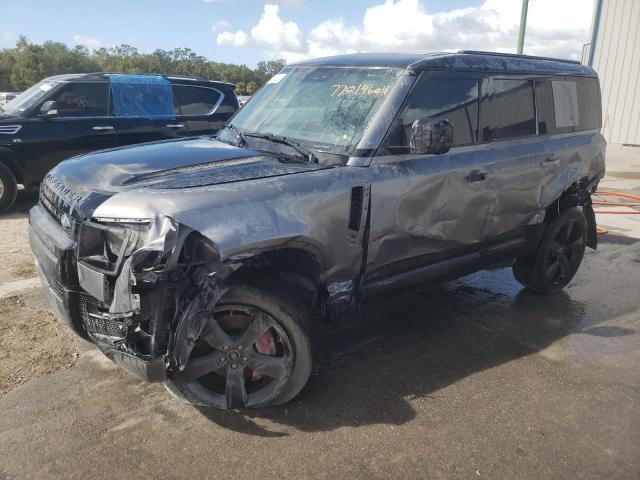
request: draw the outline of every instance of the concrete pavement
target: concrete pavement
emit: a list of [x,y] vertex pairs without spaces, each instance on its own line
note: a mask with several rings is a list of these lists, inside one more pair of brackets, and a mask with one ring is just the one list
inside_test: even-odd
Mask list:
[[640,383],[638,335],[640,328],[640,246],[635,242],[603,244],[600,251],[588,254],[578,275],[566,292],[552,297],[540,297],[520,289],[507,269],[481,273],[426,294],[368,313],[369,325],[343,330],[323,340],[320,367],[301,396],[288,406],[264,410],[235,412],[203,411],[177,403],[160,385],[146,385],[114,367],[90,346],[75,367],[28,382],[0,399],[0,479],[45,478],[225,478],[519,478],[638,478],[640,472]]

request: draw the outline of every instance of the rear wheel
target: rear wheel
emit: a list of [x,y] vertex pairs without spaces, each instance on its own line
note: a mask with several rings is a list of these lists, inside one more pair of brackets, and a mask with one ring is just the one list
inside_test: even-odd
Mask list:
[[12,171],[4,164],[0,161],[0,213],[4,212],[12,206],[16,198],[17,192],[17,186],[16,179]]
[[311,350],[305,322],[309,317],[303,305],[290,298],[280,289],[247,285],[233,285],[219,301],[195,346],[184,371],[175,374],[166,384],[167,389],[178,398],[186,403],[223,409],[246,407],[258,407],[282,404],[294,398],[306,384],[311,372]]
[[537,252],[529,256],[516,259],[513,268],[514,276],[521,284],[530,289],[538,292],[547,294],[556,293],[567,285],[575,275],[581,263],[585,250],[587,234],[587,223],[585,215],[580,208],[575,207],[566,210],[548,225]]

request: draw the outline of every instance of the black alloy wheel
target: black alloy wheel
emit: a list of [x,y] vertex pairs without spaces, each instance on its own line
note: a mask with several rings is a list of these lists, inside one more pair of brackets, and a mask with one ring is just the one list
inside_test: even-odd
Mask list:
[[575,207],[566,210],[557,218],[550,223],[546,230],[537,252],[531,256],[518,258],[513,267],[514,275],[519,282],[528,288],[541,293],[554,293],[562,289],[572,280],[580,265],[585,252],[587,235],[587,223],[586,218],[581,208]]
[[[223,297],[220,304],[216,306],[195,346],[184,370],[175,374],[167,386],[172,393],[187,403],[224,409],[276,405],[288,401],[300,391],[309,377],[311,364],[308,338],[294,319],[298,313],[295,308],[288,308],[288,302],[275,298],[264,298],[270,293],[246,286],[231,292],[233,298]],[[267,302],[267,308],[261,308],[262,302],[253,301],[246,293],[262,296]]]

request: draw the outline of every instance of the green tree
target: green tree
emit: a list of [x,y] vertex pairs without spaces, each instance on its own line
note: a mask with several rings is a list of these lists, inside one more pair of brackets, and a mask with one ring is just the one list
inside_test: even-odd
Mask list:
[[30,42],[25,36],[20,36],[14,48],[0,50],[0,90],[23,90],[46,77],[59,74],[99,71],[126,73],[154,73],[170,75],[195,75],[236,84],[238,94],[252,93],[285,65],[284,60],[260,62],[255,70],[247,66],[211,61],[187,48],[181,47],[170,50],[158,49],[151,53],[141,53],[133,46],[124,44],[108,48],[101,48],[91,51],[85,46],[68,47],[62,43],[49,41],[40,45]]
[[246,93],[249,95],[253,95],[257,89],[257,85],[256,82],[252,81],[246,85]]
[[258,62],[256,70],[259,74],[268,79],[277,73],[286,65],[286,61],[283,59],[278,59],[280,60],[264,61]]
[[247,93],[246,85],[244,82],[240,81],[235,83],[236,87],[235,91],[237,95],[246,95]]

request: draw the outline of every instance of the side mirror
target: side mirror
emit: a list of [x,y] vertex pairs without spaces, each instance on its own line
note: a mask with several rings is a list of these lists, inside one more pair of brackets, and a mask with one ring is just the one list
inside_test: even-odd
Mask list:
[[57,101],[47,101],[42,104],[40,111],[40,115],[46,117],[50,117],[58,115]]
[[447,119],[435,121],[433,119],[423,118],[413,122],[411,130],[410,141],[410,152],[416,154],[443,154],[449,151],[453,143],[453,125],[451,121]]

